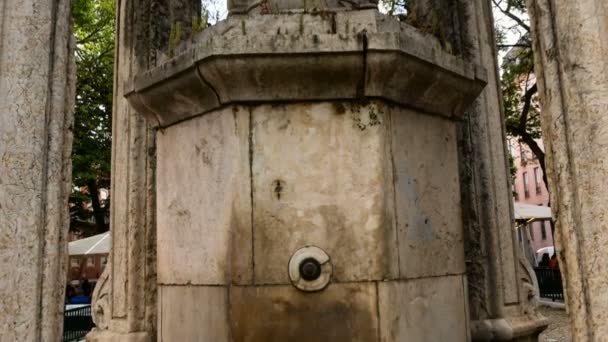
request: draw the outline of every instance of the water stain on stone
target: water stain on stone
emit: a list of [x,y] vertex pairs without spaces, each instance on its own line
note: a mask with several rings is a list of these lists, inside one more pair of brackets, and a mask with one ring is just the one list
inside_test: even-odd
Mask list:
[[288,341],[293,342],[313,341],[318,342],[330,342],[340,341],[365,342],[377,340],[377,326],[375,314],[375,294],[372,286],[364,284],[354,285],[334,285],[321,292],[313,293],[303,293],[291,287],[267,287],[259,288],[251,287],[234,289],[231,300],[232,324],[232,335],[235,341],[254,342]]

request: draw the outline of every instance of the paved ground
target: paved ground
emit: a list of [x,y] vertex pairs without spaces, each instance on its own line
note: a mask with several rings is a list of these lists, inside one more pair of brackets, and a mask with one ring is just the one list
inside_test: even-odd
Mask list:
[[551,322],[547,330],[546,330],[540,335],[539,342],[570,342],[571,338],[570,331],[568,323],[568,318],[565,310],[556,309],[547,307],[540,307],[539,309],[544,316],[548,318]]

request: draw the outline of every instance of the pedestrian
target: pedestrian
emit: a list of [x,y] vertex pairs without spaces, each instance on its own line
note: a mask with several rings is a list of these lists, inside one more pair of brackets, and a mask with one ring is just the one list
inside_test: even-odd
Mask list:
[[550,260],[549,255],[548,253],[544,253],[542,257],[541,261],[540,261],[538,266],[541,267],[547,268],[550,267]]
[[556,253],[554,253],[551,258],[549,262],[549,267],[553,269],[557,269],[559,268],[558,261],[557,256],[556,258]]

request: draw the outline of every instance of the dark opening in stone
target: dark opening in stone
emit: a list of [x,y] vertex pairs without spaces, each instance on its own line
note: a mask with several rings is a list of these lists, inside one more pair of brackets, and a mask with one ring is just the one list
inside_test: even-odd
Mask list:
[[318,279],[321,274],[321,265],[316,259],[312,258],[307,258],[300,263],[299,267],[299,271],[302,278],[308,281],[312,281]]

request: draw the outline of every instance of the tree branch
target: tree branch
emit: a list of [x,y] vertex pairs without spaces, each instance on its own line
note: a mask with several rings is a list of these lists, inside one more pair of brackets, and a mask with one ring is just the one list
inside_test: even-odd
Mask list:
[[527,132],[526,128],[527,124],[528,116],[531,106],[531,101],[534,94],[536,94],[538,88],[536,82],[532,87],[527,90],[524,96],[524,105],[521,112],[520,116],[519,125],[519,131]]
[[496,0],[492,0],[493,4],[505,15],[514,21],[524,29],[528,32],[530,32],[530,27],[525,22],[510,11],[511,9],[511,2],[507,0],[507,8],[503,9]]
[[519,47],[526,48],[530,48],[532,47],[528,44],[524,44],[518,43],[516,44],[497,44],[497,47],[500,48],[508,48]]
[[86,43],[92,38],[100,32],[109,27],[109,24],[112,19],[113,21],[113,17],[109,16],[104,17],[106,18],[101,18],[98,22],[98,26],[93,30],[88,35],[83,38],[79,40],[77,40],[77,44],[82,44]]

